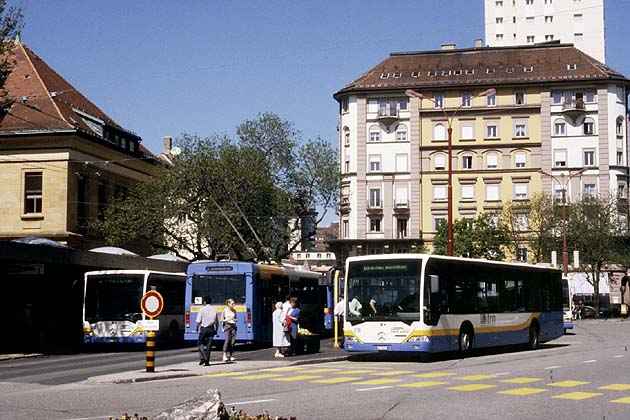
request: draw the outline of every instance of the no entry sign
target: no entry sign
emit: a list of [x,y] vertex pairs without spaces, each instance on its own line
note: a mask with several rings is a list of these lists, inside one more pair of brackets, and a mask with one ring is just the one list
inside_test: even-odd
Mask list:
[[152,318],[158,316],[161,312],[163,308],[164,304],[163,298],[160,293],[154,290],[151,290],[144,294],[141,300],[140,305],[143,312],[148,316]]

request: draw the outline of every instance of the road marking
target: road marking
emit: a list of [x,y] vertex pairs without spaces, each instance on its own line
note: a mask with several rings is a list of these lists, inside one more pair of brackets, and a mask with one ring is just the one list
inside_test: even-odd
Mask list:
[[494,388],[498,387],[496,385],[480,384],[468,384],[470,385],[465,385],[446,388],[451,390],[470,391],[474,391],[484,389]]
[[359,382],[355,382],[356,384],[367,385],[379,385],[391,383],[402,382],[402,380],[398,379],[374,379],[372,380],[363,381]]
[[442,377],[449,376],[453,376],[456,374],[454,373],[438,372],[435,372],[431,373],[426,373],[413,375],[411,375],[415,377],[432,378]]
[[598,389],[609,390],[617,390],[621,391],[630,390],[630,384],[613,384],[605,386],[599,387],[598,388]]
[[625,356],[621,355],[618,355],[614,356],[614,358],[622,358]]
[[561,368],[560,367],[562,366],[552,366],[548,367],[543,368],[546,370]]
[[355,391],[360,392],[366,391],[379,390],[384,389],[393,388],[393,386],[382,386],[380,387],[369,388],[363,389],[358,389]]
[[544,381],[542,380],[544,379],[540,378],[518,377],[520,378],[515,378],[503,380],[498,381],[501,382],[510,383],[521,384],[535,382],[540,381]]
[[494,375],[468,375],[470,376],[466,376],[457,378],[454,379],[461,380],[473,381],[477,380],[488,379],[496,378],[495,377]]
[[303,367],[294,367],[288,366],[290,367],[281,367],[273,368],[261,369],[261,371],[281,372],[292,371],[298,371],[305,370],[305,368]]
[[277,381],[285,381],[287,382],[304,380],[321,378],[321,376],[315,375],[299,375],[295,376],[280,378],[275,378],[270,380]]
[[515,389],[500,391],[496,393],[502,394],[513,395],[528,395],[545,392],[549,391],[545,389],[533,388],[522,387],[524,388],[515,388]]
[[274,374],[268,373],[270,374],[262,374],[246,376],[238,376],[234,378],[237,379],[250,380],[261,379],[265,379],[277,377],[282,376],[281,374]]
[[394,370],[392,371],[373,373],[370,375],[379,376],[392,376],[408,374],[412,373],[415,371],[401,370]]
[[360,380],[363,378],[357,377],[338,377],[334,378],[324,379],[311,381],[311,382],[316,383],[332,384],[339,383],[354,381]]
[[594,363],[598,361],[594,359],[593,360],[589,360],[582,362],[585,364]]
[[505,376],[510,374],[510,372],[502,372],[500,373],[495,373],[491,375],[493,376]]
[[247,372],[223,372],[219,373],[208,373],[202,374],[202,376],[209,377],[221,377],[234,376],[238,376],[247,374]]
[[422,388],[443,385],[449,384],[449,382],[429,381],[426,381],[422,382],[418,382],[406,384],[399,385],[397,386],[404,387]]
[[576,381],[570,380],[565,380],[567,381],[562,381],[549,384],[546,385],[548,386],[561,387],[573,387],[588,384],[591,382]]
[[235,402],[225,403],[225,406],[244,405],[247,404],[251,404],[267,402],[277,401],[277,399],[266,399],[262,400],[255,400],[249,401]]
[[342,370],[341,368],[319,368],[315,369],[306,369],[303,371],[310,373],[317,373],[334,372]]
[[616,400],[612,400],[609,402],[615,403],[619,403],[630,404],[630,397],[624,397],[626,398],[621,398]]
[[355,374],[370,373],[375,372],[375,370],[369,369],[358,369],[354,370],[351,370],[339,372],[334,372],[337,374]]
[[579,392],[573,392],[571,393],[563,394],[552,396],[552,398],[560,399],[581,400],[603,395],[603,394],[599,393]]

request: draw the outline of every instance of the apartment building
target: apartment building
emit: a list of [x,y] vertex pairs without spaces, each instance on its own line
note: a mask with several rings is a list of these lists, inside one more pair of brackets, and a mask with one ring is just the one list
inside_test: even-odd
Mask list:
[[141,145],[141,138],[118,124],[55,71],[41,58],[25,45],[16,42],[11,51],[14,67],[6,82],[9,100],[3,107],[0,125],[0,239],[7,240],[31,236],[47,238],[80,249],[88,249],[105,244],[102,238],[90,230],[88,220],[102,216],[106,207],[117,196],[126,194],[133,185],[155,173],[157,158]]
[[525,45],[531,45],[536,43],[553,42],[570,43],[587,54],[603,63],[605,62],[604,0],[485,0],[485,37],[487,45],[491,47]]
[[[446,220],[448,207],[448,167],[452,165],[451,176],[453,219],[474,217],[480,213],[498,211],[507,202],[526,202],[534,192],[557,193],[565,188],[541,170],[561,180],[580,170],[584,170],[567,184],[569,199],[579,199],[582,194],[626,194],[628,183],[627,93],[630,80],[571,45],[561,44],[489,48],[478,45],[474,48],[453,50],[453,45],[437,51],[394,53],[333,95],[339,104],[339,151],[342,176],[339,239],[330,244],[341,262],[348,256],[374,253],[413,252],[431,246],[438,224]],[[449,126],[452,130],[449,160]],[[526,250],[518,254],[526,259]]]

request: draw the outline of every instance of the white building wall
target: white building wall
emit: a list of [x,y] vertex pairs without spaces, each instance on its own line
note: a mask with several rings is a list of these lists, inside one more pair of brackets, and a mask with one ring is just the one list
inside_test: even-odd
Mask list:
[[544,42],[552,40],[559,40],[563,43],[570,43],[601,62],[605,62],[604,1],[604,0],[485,0],[485,34],[487,46],[505,46],[524,45]]

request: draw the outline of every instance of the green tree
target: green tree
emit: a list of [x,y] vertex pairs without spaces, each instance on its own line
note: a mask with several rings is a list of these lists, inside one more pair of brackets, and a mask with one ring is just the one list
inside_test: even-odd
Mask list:
[[0,41],[0,67],[0,103],[6,105],[8,99],[7,96],[8,92],[4,88],[6,81],[13,68],[14,60],[10,52],[13,46],[12,39],[19,35],[23,28],[23,15],[21,7],[7,7],[6,0],[0,0]]
[[[498,216],[490,213],[481,213],[474,219],[461,219],[453,221],[453,255],[472,258],[482,258],[492,260],[503,260],[505,257],[505,251],[511,242],[510,231],[507,225],[498,220]],[[438,228],[434,242],[434,254],[446,255],[447,223],[441,223]]]
[[616,204],[614,198],[608,197],[586,197],[582,201],[571,204],[567,210],[568,217],[567,238],[568,243],[572,249],[579,250],[580,260],[580,270],[586,274],[588,282],[593,286],[595,314],[597,318],[599,309],[599,280],[604,268],[608,265],[614,263],[617,255],[620,233],[619,228],[624,225],[620,222]]
[[[224,255],[240,260],[263,259],[280,259],[289,253],[289,245],[293,236],[291,221],[317,206],[330,207],[335,205],[339,180],[334,152],[329,144],[319,139],[300,146],[294,137],[296,132],[289,123],[272,114],[263,114],[256,120],[248,121],[237,129],[241,136],[247,133],[248,138],[235,141],[227,136],[215,135],[205,139],[194,135],[183,135],[177,142],[183,152],[174,159],[174,165],[161,167],[156,176],[138,185],[130,196],[119,199],[106,210],[104,219],[94,224],[110,244],[120,246],[143,242],[158,250],[167,250],[189,259],[217,259]],[[275,142],[275,146],[268,145],[266,141]],[[292,148],[288,154],[284,147]]]

